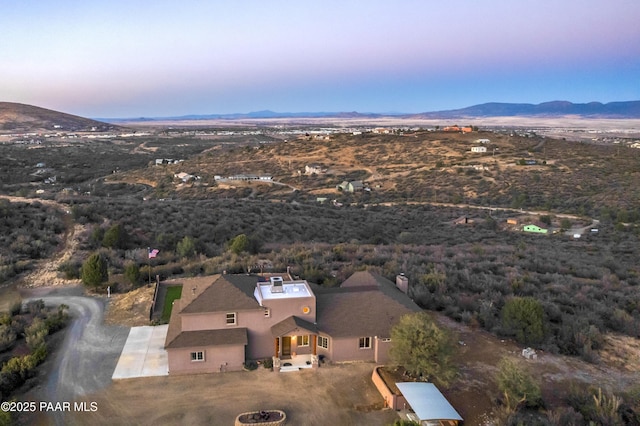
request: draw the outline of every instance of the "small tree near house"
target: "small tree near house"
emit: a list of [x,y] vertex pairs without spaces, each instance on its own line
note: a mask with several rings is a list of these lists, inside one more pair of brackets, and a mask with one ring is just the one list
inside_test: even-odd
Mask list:
[[451,337],[447,332],[437,326],[426,311],[403,316],[391,332],[392,346],[390,350],[391,359],[396,364],[404,367],[408,372],[416,377],[421,377],[442,386],[448,386],[455,377],[456,373],[451,361],[453,346]]

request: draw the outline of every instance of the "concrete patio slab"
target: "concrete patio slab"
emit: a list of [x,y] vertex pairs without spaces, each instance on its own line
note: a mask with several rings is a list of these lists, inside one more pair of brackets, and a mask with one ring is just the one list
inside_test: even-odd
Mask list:
[[169,325],[154,326],[132,327],[130,331],[113,374],[112,379],[121,379],[143,377],[164,376],[168,375],[168,359],[164,344]]

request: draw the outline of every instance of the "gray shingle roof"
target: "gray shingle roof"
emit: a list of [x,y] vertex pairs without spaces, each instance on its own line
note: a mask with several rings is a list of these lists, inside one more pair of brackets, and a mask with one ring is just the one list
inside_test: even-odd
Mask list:
[[387,279],[378,274],[368,271],[358,271],[353,274],[339,286],[342,288],[367,288],[380,290],[385,295],[413,311],[421,310],[410,298],[397,288],[395,284]]
[[316,325],[312,323],[295,316],[291,316],[276,324],[271,327],[271,331],[274,337],[277,337],[289,334],[295,331],[302,330],[306,331],[310,333],[315,334],[319,331]]
[[212,346],[231,345],[245,345],[248,343],[247,328],[230,328],[228,329],[190,331],[185,331],[178,334],[172,341],[164,346],[168,349]]
[[401,316],[421,310],[411,299],[395,287],[393,283],[381,276],[370,272],[358,272],[345,281],[341,287],[327,289],[319,287],[314,287],[317,303],[317,326],[320,331],[328,334],[332,337],[356,337],[367,336],[390,337],[390,330],[399,320]]
[[[247,275],[219,275],[202,290],[196,289],[196,296],[185,304],[185,300],[181,304],[182,308],[181,313],[199,313],[237,310],[258,309],[259,305],[253,294],[258,279],[257,276]],[[190,293],[189,288],[183,288],[183,296]]]

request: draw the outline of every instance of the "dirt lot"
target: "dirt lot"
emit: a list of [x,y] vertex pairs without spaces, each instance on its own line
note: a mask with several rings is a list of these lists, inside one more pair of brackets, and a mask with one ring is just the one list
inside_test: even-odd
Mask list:
[[105,315],[104,320],[105,324],[116,325],[122,325],[130,327],[150,325],[149,315],[149,311],[153,298],[154,290],[154,286],[144,286],[127,293],[113,293],[105,309]]
[[220,374],[123,380],[114,382],[109,388],[96,394],[88,395],[83,400],[97,403],[98,411],[91,413],[75,413],[65,419],[67,425],[111,425],[125,419],[128,424],[146,425],[191,424],[231,425],[240,412],[264,409],[282,409],[287,413],[289,425],[385,425],[393,423],[398,417],[394,411],[382,408],[382,398],[373,385],[370,378],[374,365],[369,362],[335,366],[324,366],[315,371],[311,370],[294,373],[274,373],[261,368],[252,372],[232,372]]
[[495,380],[496,366],[502,357],[512,357],[540,383],[544,401],[548,410],[564,404],[564,397],[572,384],[599,387],[619,393],[640,382],[640,340],[622,336],[608,336],[606,349],[600,353],[601,362],[597,364],[590,364],[578,358],[550,354],[539,351],[537,360],[526,360],[520,355],[523,347],[512,341],[499,339],[483,330],[475,330],[443,316],[437,316],[438,322],[455,333],[458,346],[454,360],[459,369],[460,376],[450,389],[442,392],[464,419],[466,426],[477,425],[491,425],[492,411],[496,408],[499,391]]

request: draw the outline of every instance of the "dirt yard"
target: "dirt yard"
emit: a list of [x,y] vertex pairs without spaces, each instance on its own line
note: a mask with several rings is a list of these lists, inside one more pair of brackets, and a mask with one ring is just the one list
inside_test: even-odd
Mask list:
[[640,382],[640,340],[622,336],[608,336],[606,349],[600,353],[601,362],[597,364],[590,364],[576,357],[554,355],[539,351],[537,360],[526,360],[520,355],[523,347],[510,340],[502,340],[485,331],[468,327],[439,314],[437,321],[443,326],[455,333],[458,346],[453,360],[459,369],[460,376],[450,389],[442,392],[465,420],[465,426],[492,425],[493,411],[496,407],[496,400],[500,396],[495,377],[497,370],[496,366],[503,357],[515,358],[523,368],[539,381],[546,406],[548,410],[564,404],[563,399],[572,384],[599,387],[619,393]]
[[368,362],[334,366],[324,366],[318,369],[291,373],[274,373],[263,368],[250,372],[232,372],[219,374],[123,380],[114,382],[108,389],[82,399],[88,402],[96,402],[98,408],[96,412],[74,413],[64,419],[67,425],[110,425],[118,423],[117,419],[126,419],[126,423],[141,425],[192,424],[232,425],[237,414],[247,411],[269,409],[283,409],[288,417],[287,425],[387,425],[393,423],[398,417],[394,411],[382,408],[383,400],[370,379],[374,366]]
[[154,286],[144,286],[127,293],[113,293],[106,307],[104,320],[105,324],[116,325],[122,325],[130,327],[139,326],[146,326],[150,325],[149,314],[150,308],[153,298],[154,290]]

